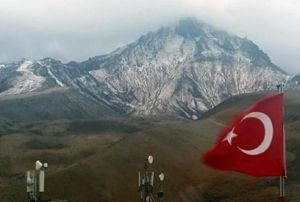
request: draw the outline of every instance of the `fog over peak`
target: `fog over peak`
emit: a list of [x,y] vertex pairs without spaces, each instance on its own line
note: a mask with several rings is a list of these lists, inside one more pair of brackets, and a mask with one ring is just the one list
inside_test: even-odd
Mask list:
[[299,24],[300,20],[300,2],[295,0],[274,0],[270,1],[248,0],[127,0],[63,0],[29,0],[25,1],[19,0],[1,0],[0,15],[0,42],[1,46],[0,53],[0,61],[4,62],[26,58],[37,59],[47,57],[52,57],[67,62],[71,60],[81,61],[93,56],[108,53],[121,46],[130,43],[149,31],[156,30],[162,26],[175,24],[180,19],[187,16],[194,16],[198,19],[240,36],[248,38],[256,43],[269,55],[273,62],[291,74],[300,73],[300,61],[298,54],[300,47],[300,28]]

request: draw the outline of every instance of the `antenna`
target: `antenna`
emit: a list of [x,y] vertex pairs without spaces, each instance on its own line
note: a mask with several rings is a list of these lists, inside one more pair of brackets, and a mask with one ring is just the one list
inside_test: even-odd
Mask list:
[[27,179],[26,177],[27,181],[27,193],[33,192],[34,190],[34,173],[30,171],[27,171]]
[[160,181],[160,182],[157,194],[158,202],[161,202],[162,201],[164,196],[164,192],[162,190],[163,182],[165,178],[165,177],[164,173],[162,173],[158,176]]
[[[152,164],[154,159],[153,156],[149,155],[149,156],[145,158],[144,171],[144,173],[138,172],[138,183],[140,195],[140,202],[155,202],[156,200],[153,194],[154,188],[155,174],[152,170],[152,172],[148,172],[148,166]],[[157,193],[157,201],[161,202],[163,198],[162,183],[164,179],[164,175],[162,172],[159,176],[160,182],[158,189],[159,190]]]
[[27,171],[26,176],[26,181],[27,185],[26,188],[28,196],[29,201],[32,202],[67,202],[67,200],[42,200],[42,193],[46,192],[45,191],[45,171],[48,167],[48,163],[42,163],[41,161],[37,160],[35,163],[35,170],[31,171]]
[[162,182],[164,179],[164,174],[162,172],[159,176],[160,181]]
[[150,182],[151,186],[154,186],[154,172],[152,172],[151,175],[151,181]]
[[37,202],[41,201],[41,192],[42,194],[45,190],[45,170],[48,166],[47,162],[43,164],[41,161],[37,160],[35,163],[35,170],[31,171],[27,171],[26,184],[27,182],[26,190],[27,188],[28,197],[30,201],[31,202]]
[[276,84],[277,90],[279,93],[282,93],[283,91],[284,84],[280,83],[277,85]]
[[42,169],[39,173],[39,184],[38,182],[39,186],[39,189],[38,189],[40,193],[43,193],[45,189],[44,183],[45,185],[44,181],[45,183],[45,171],[43,170]]
[[153,156],[149,155],[151,156],[148,156],[148,163],[151,164],[152,164],[154,159],[153,160]]
[[43,165],[38,159],[35,163],[35,167],[37,171],[41,169],[43,166]]

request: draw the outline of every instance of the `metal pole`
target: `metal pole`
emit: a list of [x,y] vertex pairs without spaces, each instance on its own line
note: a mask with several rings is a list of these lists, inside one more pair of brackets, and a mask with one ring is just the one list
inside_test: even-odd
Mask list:
[[39,201],[36,199],[38,198],[37,193],[37,185],[38,187],[37,182],[37,171],[34,171],[34,202],[35,202]]
[[154,172],[148,172],[148,163],[151,164],[152,164],[153,158],[151,155],[152,160],[149,161],[149,160],[150,155],[148,158],[145,158],[144,171],[142,175],[139,171],[138,175],[139,179],[138,186],[139,184],[140,197],[140,201],[143,202],[154,202],[153,194],[154,176]]
[[[285,197],[285,186],[286,170],[286,150],[285,131],[283,127],[283,157],[284,169],[285,171],[284,176],[280,176],[280,182],[279,180],[280,186],[280,200],[283,201],[284,201]],[[283,84],[279,84],[276,86],[277,88],[278,93],[283,93]]]
[[145,195],[144,202],[148,202],[149,192],[148,194],[149,189],[148,191],[149,187],[147,186],[149,186],[148,184],[149,180],[148,178],[148,174],[147,167],[148,169],[147,163],[147,159],[145,159],[145,168],[144,166],[145,170]]
[[157,193],[158,202],[162,202],[163,200],[163,193],[162,189],[163,191],[162,187],[162,183],[161,181],[158,189],[159,191]]

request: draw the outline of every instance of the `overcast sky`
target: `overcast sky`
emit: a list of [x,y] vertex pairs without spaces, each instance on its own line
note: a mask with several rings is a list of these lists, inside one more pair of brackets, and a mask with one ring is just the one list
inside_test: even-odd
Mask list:
[[26,58],[38,59],[49,56],[67,62],[71,60],[81,61],[93,56],[106,53],[135,40],[143,34],[157,29],[163,25],[173,24],[181,17],[194,16],[201,20],[219,27],[243,37],[247,37],[260,46],[271,58],[273,62],[289,73],[300,73],[300,1],[296,0],[0,0],[0,61],[5,62]]

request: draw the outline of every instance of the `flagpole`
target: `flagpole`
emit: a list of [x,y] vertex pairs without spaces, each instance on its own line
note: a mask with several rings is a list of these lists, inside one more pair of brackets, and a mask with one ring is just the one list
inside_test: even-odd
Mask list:
[[[287,175],[286,172],[286,147],[285,134],[285,130],[283,126],[283,154],[284,170],[284,176],[280,176],[280,202],[285,202],[285,179]],[[275,87],[277,87],[278,93],[283,93],[283,87],[284,85],[283,84],[279,84]]]

